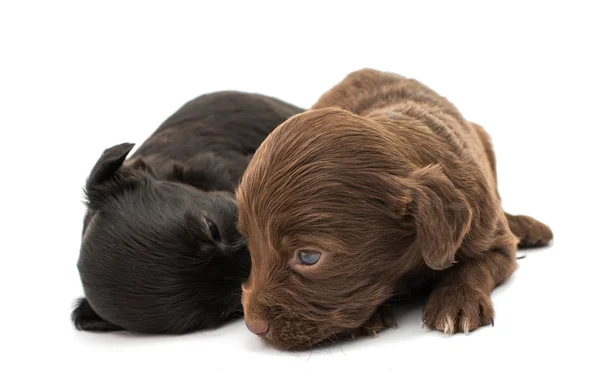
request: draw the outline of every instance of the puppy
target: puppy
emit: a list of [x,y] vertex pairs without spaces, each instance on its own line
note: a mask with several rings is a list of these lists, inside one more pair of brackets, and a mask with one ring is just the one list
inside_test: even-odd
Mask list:
[[121,144],[106,150],[92,170],[85,187],[87,202],[78,268],[86,297],[79,300],[72,314],[72,319],[77,329],[95,331],[128,330],[149,333],[182,333],[215,326],[229,317],[241,315],[240,286],[249,273],[250,261],[245,242],[236,229],[237,213],[234,189],[254,152],[270,131],[289,117],[300,112],[299,108],[267,96],[234,92],[221,92],[202,96],[189,102],[164,122],[148,140],[129,159],[125,160],[134,144]]
[[493,322],[494,312],[490,298],[491,291],[514,272],[517,243],[526,246],[547,244],[553,236],[548,227],[529,217],[508,215],[503,212],[496,184],[495,160],[490,138],[480,126],[466,121],[451,103],[419,82],[395,74],[366,69],[351,74],[320,98],[311,110],[293,117],[278,127],[259,148],[244,175],[237,192],[240,231],[247,239],[252,261],[250,277],[243,286],[242,299],[247,327],[275,346],[285,349],[302,349],[340,334],[360,331],[374,333],[395,324],[387,306],[396,293],[423,291],[429,293],[423,314],[423,324],[446,333],[468,332]]

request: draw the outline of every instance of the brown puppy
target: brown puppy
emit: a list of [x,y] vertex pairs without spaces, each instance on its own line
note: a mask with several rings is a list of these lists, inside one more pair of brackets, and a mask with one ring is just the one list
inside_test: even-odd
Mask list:
[[274,345],[286,349],[305,348],[340,333],[358,330],[376,332],[393,324],[386,302],[399,292],[413,292],[416,287],[430,292],[423,314],[424,325],[449,333],[467,332],[493,322],[494,311],[490,298],[491,291],[514,271],[518,235],[523,246],[547,244],[552,238],[550,228],[529,217],[508,215],[503,212],[496,185],[495,160],[489,137],[481,127],[466,121],[451,103],[419,82],[395,74],[366,69],[355,72],[322,96],[312,110],[292,117],[277,128],[259,148],[244,175],[237,193],[239,208],[239,229],[247,239],[252,259],[251,275],[243,288],[242,300],[248,328]]

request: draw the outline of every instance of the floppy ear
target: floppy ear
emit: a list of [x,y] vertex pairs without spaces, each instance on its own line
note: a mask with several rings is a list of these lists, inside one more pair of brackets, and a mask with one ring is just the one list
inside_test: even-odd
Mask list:
[[75,308],[72,313],[71,318],[75,326],[78,330],[93,331],[115,331],[122,330],[122,328],[104,320],[93,310],[86,298],[82,298],[77,301]]
[[471,225],[472,211],[464,196],[444,174],[440,165],[432,165],[414,171],[406,178],[400,179],[401,187],[404,188],[402,200],[405,212],[413,217],[416,228],[417,242],[424,260],[431,269],[440,270],[450,267],[455,262],[454,257]]
[[111,147],[105,150],[93,168],[88,178],[86,187],[88,187],[99,184],[110,178],[123,163],[126,157],[135,145],[131,143],[125,143]]

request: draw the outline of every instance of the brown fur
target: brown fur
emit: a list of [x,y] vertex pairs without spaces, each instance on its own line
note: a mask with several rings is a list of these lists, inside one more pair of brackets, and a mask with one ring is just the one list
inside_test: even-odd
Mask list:
[[[496,185],[495,158],[489,137],[480,126],[466,121],[451,103],[419,82],[395,74],[366,69],[349,74],[342,82],[323,95],[310,111],[294,116],[276,129],[259,148],[244,175],[237,193],[240,232],[246,236],[252,258],[251,274],[242,291],[245,318],[267,322],[270,330],[262,336],[269,342],[283,349],[305,348],[341,333],[365,330],[375,332],[394,324],[388,308],[389,300],[408,285],[429,286],[430,294],[423,313],[423,324],[447,333],[466,332],[491,323],[494,315],[490,295],[495,286],[507,279],[516,267],[515,255],[519,236],[525,245],[545,244],[553,237],[549,228],[529,217],[504,215]],[[296,261],[297,250],[319,250],[322,254],[318,264],[308,267]]]

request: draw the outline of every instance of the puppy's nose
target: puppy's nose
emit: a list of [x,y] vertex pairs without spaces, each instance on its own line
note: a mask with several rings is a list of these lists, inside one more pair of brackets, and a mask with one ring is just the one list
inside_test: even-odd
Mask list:
[[248,329],[253,333],[257,335],[262,335],[267,333],[269,329],[269,325],[266,321],[259,319],[251,319],[253,318],[246,317],[245,322]]

